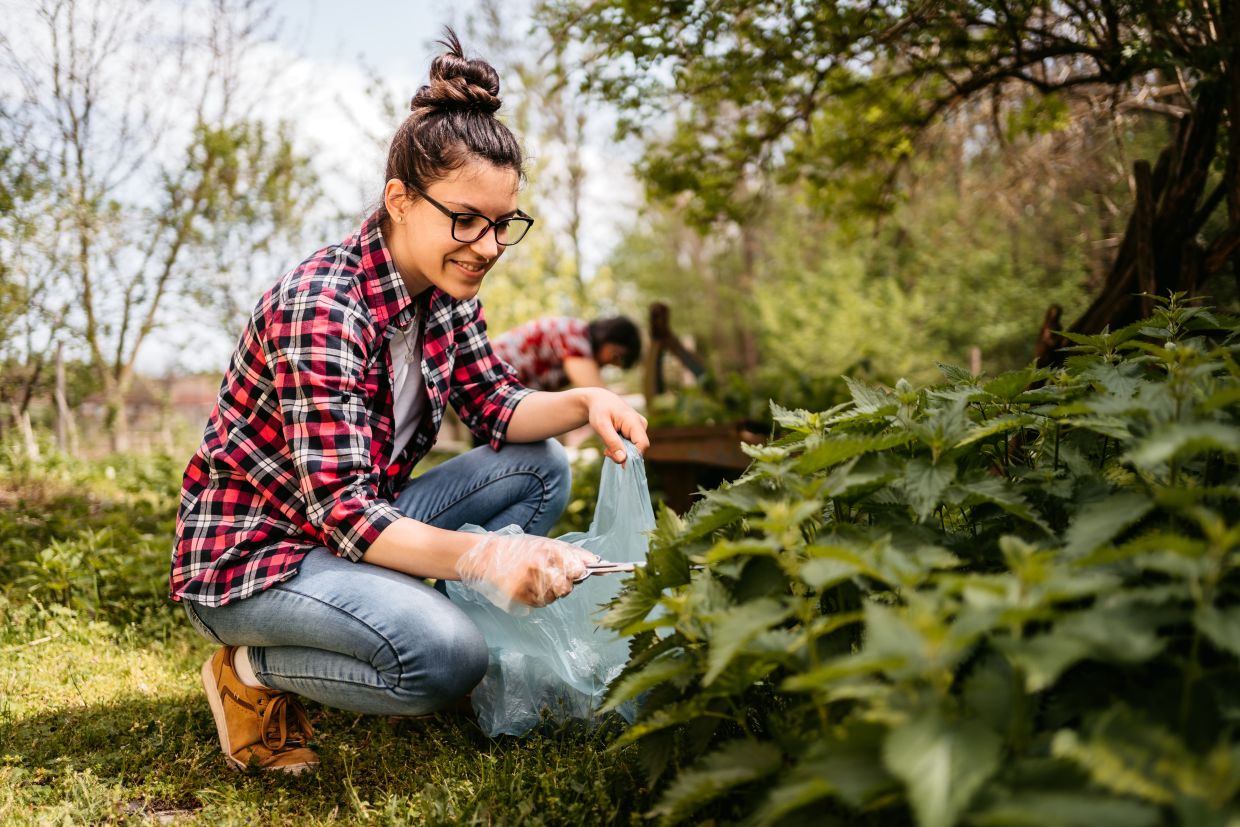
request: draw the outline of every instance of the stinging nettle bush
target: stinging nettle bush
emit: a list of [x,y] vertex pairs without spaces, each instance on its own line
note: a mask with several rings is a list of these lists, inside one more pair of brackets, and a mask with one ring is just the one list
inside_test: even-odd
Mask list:
[[619,740],[637,744],[650,776],[664,780],[662,799],[649,815],[669,823],[713,817],[758,824],[1073,825],[1236,824],[1240,773],[1240,324],[1172,296],[1145,322],[1097,336],[1073,336],[1074,352],[1061,369],[1024,369],[985,380],[944,365],[945,383],[921,389],[901,382],[892,390],[850,381],[852,401],[818,414],[771,405],[784,436],[750,452],[755,462],[740,480],[710,493],[683,519],[664,509],[652,538],[649,563],[609,609],[605,625],[634,637],[630,663],[611,689],[610,706],[641,698],[640,718]]

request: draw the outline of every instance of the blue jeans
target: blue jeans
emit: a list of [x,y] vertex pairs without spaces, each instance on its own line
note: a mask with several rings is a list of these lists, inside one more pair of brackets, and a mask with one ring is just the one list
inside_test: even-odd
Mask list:
[[[215,608],[184,602],[194,628],[214,642],[248,648],[251,665],[263,684],[313,699],[327,705],[363,713],[418,715],[441,709],[470,691],[484,676],[488,663],[487,645],[478,629],[447,597],[418,578],[367,563],[355,563],[336,556],[325,548],[315,548],[302,561],[296,576],[246,599]],[[403,514],[438,527],[453,529],[470,522],[491,530],[515,523],[528,533],[544,535],[553,527],[567,501],[571,477],[566,456],[559,443],[549,440],[543,443],[507,444],[499,453],[482,446],[444,463],[409,482],[394,501]]]

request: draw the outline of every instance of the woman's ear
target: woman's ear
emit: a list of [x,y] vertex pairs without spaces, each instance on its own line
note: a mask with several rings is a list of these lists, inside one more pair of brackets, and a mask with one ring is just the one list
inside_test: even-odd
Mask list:
[[394,178],[387,181],[384,192],[384,204],[388,214],[394,222],[399,224],[404,223],[407,210],[410,202],[404,184],[398,179]]

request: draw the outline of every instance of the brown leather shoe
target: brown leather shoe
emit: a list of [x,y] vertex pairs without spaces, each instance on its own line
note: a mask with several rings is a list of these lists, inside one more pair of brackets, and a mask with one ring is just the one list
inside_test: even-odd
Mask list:
[[307,746],[313,732],[303,707],[292,693],[246,686],[235,672],[232,659],[236,647],[224,646],[203,664],[201,675],[222,748],[230,765],[243,770],[250,767],[296,774],[319,767],[319,757]]

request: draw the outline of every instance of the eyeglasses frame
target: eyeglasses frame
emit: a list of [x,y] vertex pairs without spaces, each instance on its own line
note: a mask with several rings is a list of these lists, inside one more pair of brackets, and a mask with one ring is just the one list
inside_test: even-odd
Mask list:
[[[504,247],[514,246],[524,239],[535,222],[534,218],[518,209],[515,215],[494,222],[488,217],[479,213],[464,211],[453,211],[430,196],[423,190],[415,186],[410,186],[416,193],[442,213],[452,219],[451,233],[454,240],[463,244],[473,244],[480,240],[489,232],[495,230],[495,238],[497,245]],[[458,218],[467,216],[480,218],[487,223],[487,227],[471,240],[463,240],[456,235]],[[518,219],[528,222],[525,231],[517,241],[511,242],[501,242],[498,237],[498,227],[500,223],[510,221],[514,219]]]

